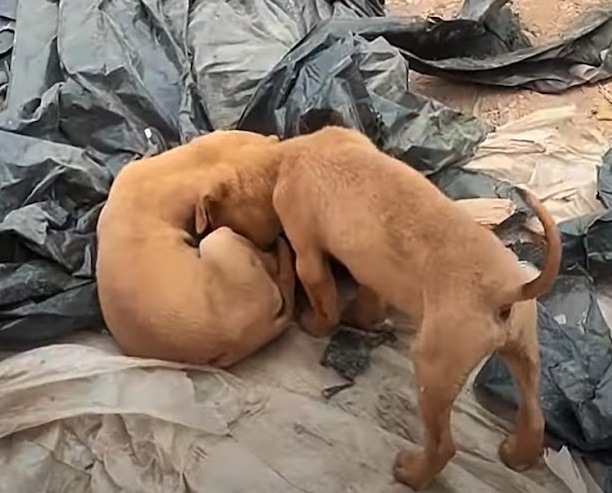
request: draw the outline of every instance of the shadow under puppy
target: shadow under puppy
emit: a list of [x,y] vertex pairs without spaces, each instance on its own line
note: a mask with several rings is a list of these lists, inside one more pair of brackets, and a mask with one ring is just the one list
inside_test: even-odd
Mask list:
[[[300,326],[315,336],[327,335],[340,321],[366,329],[373,329],[384,317],[386,302],[412,317],[420,329],[412,351],[419,390],[419,407],[425,430],[425,448],[419,452],[400,451],[393,471],[398,480],[418,490],[427,486],[456,453],[450,425],[451,407],[469,375],[483,358],[498,350],[509,367],[521,396],[516,432],[502,443],[499,454],[506,465],[518,471],[531,467],[541,455],[545,425],[539,399],[539,358],[534,299],[551,287],[559,268],[561,253],[559,236],[554,222],[540,202],[528,192],[521,193],[543,224],[548,246],[547,258],[540,276],[530,282],[514,256],[492,232],[476,222],[466,210],[452,201],[417,171],[377,150],[367,137],[354,130],[330,127],[282,142],[276,148],[279,167],[273,202],[284,230],[296,254],[296,271],[312,306],[300,315]],[[330,269],[330,257],[342,263],[359,285],[358,295],[341,314],[336,286]]]
[[[280,334],[289,324],[293,314],[295,277],[291,253],[285,241],[278,237],[280,226],[271,201],[273,181],[268,178],[271,163],[269,149],[277,145],[279,138],[238,131],[216,131],[156,156],[134,161],[125,166],[114,181],[97,225],[98,247],[96,274],[101,311],[108,328],[127,355],[227,367],[248,356]],[[240,234],[247,232],[256,245]],[[198,244],[196,238],[205,235]]]

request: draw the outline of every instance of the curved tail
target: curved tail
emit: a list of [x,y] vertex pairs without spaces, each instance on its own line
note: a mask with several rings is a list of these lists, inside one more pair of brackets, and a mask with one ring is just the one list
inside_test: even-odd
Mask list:
[[547,245],[547,251],[545,264],[539,276],[521,286],[514,301],[522,301],[536,298],[547,291],[553,284],[557,276],[560,267],[562,251],[560,235],[554,220],[542,203],[531,193],[524,189],[516,189],[527,205],[533,210],[543,226]]

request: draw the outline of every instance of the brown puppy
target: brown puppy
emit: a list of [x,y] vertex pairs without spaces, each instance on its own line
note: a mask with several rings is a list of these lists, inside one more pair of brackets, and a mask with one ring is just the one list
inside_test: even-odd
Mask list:
[[476,223],[465,210],[451,201],[417,171],[377,150],[367,138],[356,131],[333,127],[328,127],[312,134],[288,140],[278,145],[280,166],[273,201],[286,234],[295,251],[297,274],[304,286],[312,308],[301,315],[300,322],[304,329],[316,336],[326,335],[339,321],[336,287],[329,267],[328,256],[334,257],[347,267],[360,286],[359,294],[343,315],[344,319],[364,328],[370,327],[382,318],[384,301],[413,316],[421,329],[413,350],[415,370],[420,390],[419,405],[425,429],[425,449],[419,453],[404,451],[397,456],[394,472],[397,479],[416,489],[426,487],[456,453],[450,426],[451,407],[470,373],[484,357],[498,350],[509,367],[521,396],[516,433],[504,441],[500,449],[501,459],[511,468],[522,471],[538,461],[542,449],[544,422],[539,400],[539,359],[534,298],[549,288],[555,279],[560,263],[560,240],[553,220],[540,203],[527,192],[524,197],[543,223],[548,243],[548,254],[545,267],[538,278],[528,283],[514,255],[486,228]]
[[[289,247],[279,237],[274,253],[263,253],[248,240],[236,233],[247,230],[259,244],[267,246],[274,242],[280,225],[271,205],[272,188],[263,181],[269,165],[268,149],[278,144],[278,139],[246,132],[228,131],[212,133],[162,154],[130,163],[120,172],[113,185],[98,222],[97,284],[102,313],[109,329],[126,354],[137,356],[226,367],[246,357],[281,333],[291,320],[294,303],[294,271]],[[211,231],[198,245],[192,236]],[[223,227],[229,220],[235,231]]]

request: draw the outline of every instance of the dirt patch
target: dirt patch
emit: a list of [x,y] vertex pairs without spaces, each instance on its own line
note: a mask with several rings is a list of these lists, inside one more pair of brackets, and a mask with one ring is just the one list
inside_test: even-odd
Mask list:
[[[612,85],[608,83],[579,87],[558,95],[542,94],[524,89],[494,88],[466,83],[458,83],[411,72],[410,83],[415,92],[434,98],[451,107],[475,114],[492,124],[499,125],[522,116],[535,110],[567,104],[574,104],[578,111],[572,122],[574,126],[588,126],[599,131],[607,138],[612,138]],[[561,33],[581,14],[593,6],[601,3],[601,0],[564,0],[551,7],[549,2],[522,1],[512,4],[513,10],[519,14],[522,24],[529,38],[536,44],[560,37]],[[388,15],[411,16],[435,15],[444,18],[451,18],[460,8],[462,0],[390,0],[387,4]],[[551,15],[553,8],[555,13]]]

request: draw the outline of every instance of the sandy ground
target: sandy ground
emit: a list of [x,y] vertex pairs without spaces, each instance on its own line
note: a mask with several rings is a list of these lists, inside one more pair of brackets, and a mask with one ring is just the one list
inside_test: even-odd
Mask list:
[[[438,78],[412,73],[410,83],[415,92],[434,98],[451,107],[475,114],[492,124],[499,125],[536,110],[571,103],[577,106],[577,114],[572,124],[582,128],[586,125],[600,131],[606,139],[612,138],[612,83],[578,87],[559,95],[546,95],[523,89],[494,88],[464,83],[449,82]],[[512,9],[519,14],[524,29],[534,44],[555,38],[581,14],[594,5],[601,3],[601,0],[579,0],[543,1],[524,0],[512,2]],[[463,0],[387,0],[387,15],[411,16],[435,15],[445,18],[451,18],[460,8]],[[556,14],[551,16],[551,9],[557,10]]]

